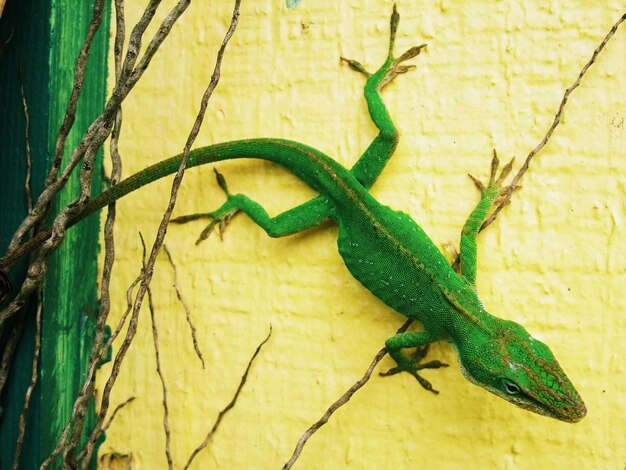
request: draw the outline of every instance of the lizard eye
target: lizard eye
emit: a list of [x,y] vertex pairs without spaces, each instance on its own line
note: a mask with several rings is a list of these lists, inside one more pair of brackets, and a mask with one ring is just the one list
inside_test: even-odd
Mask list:
[[513,396],[521,394],[521,389],[517,384],[510,380],[506,378],[500,378],[500,382],[502,390],[507,394]]

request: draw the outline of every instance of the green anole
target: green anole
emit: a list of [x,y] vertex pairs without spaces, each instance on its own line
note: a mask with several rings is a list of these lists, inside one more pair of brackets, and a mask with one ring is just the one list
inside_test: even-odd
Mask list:
[[[388,58],[378,70],[370,75],[359,62],[342,58],[352,69],[367,75],[364,93],[370,116],[380,132],[350,171],[319,151],[300,143],[281,139],[257,139],[233,141],[200,148],[189,153],[188,167],[237,158],[256,158],[274,162],[286,168],[319,193],[316,198],[271,218],[261,205],[242,194],[230,194],[222,176],[216,172],[219,184],[226,194],[227,201],[216,210],[204,215],[213,219],[209,229],[226,224],[237,212],[244,212],[271,237],[283,237],[317,226],[330,219],[339,225],[338,250],[350,272],[364,287],[401,314],[422,324],[423,329],[394,335],[385,342],[387,350],[397,364],[387,375],[405,371],[413,375],[425,389],[436,392],[428,381],[419,374],[420,369],[444,366],[439,361],[421,362],[430,343],[448,340],[457,351],[462,371],[470,381],[520,407],[567,422],[577,422],[585,416],[586,408],[578,393],[546,345],[533,337],[517,323],[495,317],[486,311],[476,292],[476,237],[484,220],[506,190],[502,184],[511,167],[509,163],[497,177],[498,160],[492,160],[491,176],[486,186],[475,180],[482,196],[462,229],[459,270],[455,270],[427,235],[411,217],[381,204],[368,192],[394,152],[400,137],[379,94],[386,84],[412,67],[402,63],[420,54],[425,45],[413,47],[397,58],[392,54],[399,17],[395,7],[392,15]],[[82,212],[71,221],[71,225],[135,190],[176,171],[182,156],[175,156],[142,170],[90,201]],[[34,248],[50,235],[48,230],[0,260],[0,270],[7,269],[20,256]],[[408,348],[417,348],[417,354],[411,358],[404,351]]]

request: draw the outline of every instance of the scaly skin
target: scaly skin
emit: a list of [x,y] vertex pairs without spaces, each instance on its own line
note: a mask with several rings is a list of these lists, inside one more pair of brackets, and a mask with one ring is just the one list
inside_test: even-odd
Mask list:
[[[567,422],[578,422],[586,413],[585,405],[546,345],[532,337],[518,324],[492,316],[484,308],[475,291],[476,261],[476,237],[483,222],[502,192],[501,185],[510,168],[509,164],[496,180],[497,158],[493,160],[490,180],[486,186],[474,179],[482,197],[464,227],[461,238],[460,273],[455,272],[436,246],[416,222],[407,215],[380,204],[368,192],[394,151],[399,136],[380,96],[381,89],[398,75],[411,69],[402,62],[418,55],[424,46],[414,47],[398,58],[393,57],[393,46],[399,18],[394,6],[388,59],[376,72],[370,75],[359,62],[342,58],[353,69],[366,75],[365,96],[371,118],[381,132],[350,171],[321,152],[299,143],[280,139],[262,139],[242,140],[209,146],[191,151],[188,168],[229,159],[254,158],[269,160],[285,167],[318,192],[320,196],[273,218],[256,202],[241,194],[231,195],[222,176],[218,172],[218,182],[227,195],[226,203],[213,212],[174,219],[181,223],[201,217],[212,219],[205,236],[217,225],[221,232],[231,217],[242,210],[272,237],[286,236],[315,226],[329,219],[339,224],[338,249],[349,270],[360,283],[387,304],[407,317],[421,322],[424,329],[395,335],[387,340],[386,347],[398,365],[385,375],[405,371],[411,373],[426,389],[436,392],[427,380],[418,374],[419,369],[446,366],[438,361],[420,363],[430,342],[448,340],[457,350],[462,370],[469,380],[520,407]],[[177,170],[182,156],[176,156],[145,169],[98,196],[73,220],[73,224],[129,193]],[[20,255],[36,246],[47,236],[45,232],[31,243],[0,260],[0,269],[6,269]],[[417,347],[415,358],[408,357],[403,349]]]

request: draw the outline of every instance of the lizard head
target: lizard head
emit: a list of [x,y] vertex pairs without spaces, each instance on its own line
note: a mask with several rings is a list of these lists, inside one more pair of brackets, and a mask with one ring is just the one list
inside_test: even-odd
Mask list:
[[461,367],[466,377],[471,381],[512,403],[525,409],[567,422],[575,423],[586,415],[586,408],[580,396],[554,357],[547,345],[531,336],[524,328],[513,322],[500,320],[490,334],[484,336],[482,341],[477,342],[475,337],[470,341],[463,341],[458,344]]

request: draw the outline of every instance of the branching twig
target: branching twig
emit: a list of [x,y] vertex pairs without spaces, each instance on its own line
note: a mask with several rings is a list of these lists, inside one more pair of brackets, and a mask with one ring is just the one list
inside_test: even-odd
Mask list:
[[49,467],[59,454],[64,450],[68,436],[73,428],[78,417],[81,414],[82,400],[89,399],[88,393],[89,387],[93,379],[96,369],[106,355],[125,324],[128,317],[132,310],[132,292],[141,280],[141,275],[134,280],[127,290],[127,308],[118,323],[116,329],[98,353],[96,360],[90,360],[83,385],[75,401],[71,418],[66,425],[55,448],[42,464],[39,470],[44,470]]
[[[88,370],[92,364],[101,362],[101,356],[107,320],[110,310],[110,293],[109,289],[115,256],[115,247],[113,230],[116,216],[116,206],[113,202],[108,208],[104,229],[104,237],[105,253],[101,286],[100,307],[95,327],[95,331]],[[73,453],[79,443],[83,433],[84,422],[86,418],[88,406],[94,394],[95,386],[95,374],[87,374],[90,380],[85,382],[75,402],[72,416],[74,433],[63,449],[63,460],[66,465],[75,465]],[[115,118],[111,141],[111,157],[112,167],[110,181],[111,185],[117,184],[121,178],[122,168],[121,158],[118,151],[118,142],[122,120],[120,106]],[[114,56],[115,60],[115,72],[116,80],[120,79],[122,56],[122,52],[118,45],[123,42],[125,31],[123,0],[116,0],[116,31]]]
[[[176,5],[162,22],[137,66],[133,68],[141,43],[141,36],[147,27],[155,12],[160,0],[153,0],[149,4],[140,21],[132,32],[140,36],[132,35],[120,79],[116,83],[111,96],[105,106],[104,112],[93,121],[72,153],[60,177],[44,188],[37,201],[32,212],[28,214],[15,233],[5,255],[0,262],[5,270],[9,270],[23,253],[19,244],[27,231],[38,221],[42,219],[51,200],[66,183],[80,160],[90,148],[94,151],[101,146],[112,130],[113,122],[122,102],[141,77],[159,47],[168,35],[175,23],[189,5],[190,0],[181,1]],[[12,316],[22,308],[26,300],[42,281],[47,265],[47,260],[51,253],[56,250],[62,241],[68,221],[74,212],[80,212],[82,201],[77,201],[61,211],[53,223],[51,236],[41,244],[38,257],[33,261],[33,271],[23,283],[18,294],[9,305],[0,312],[0,328]]]
[[[101,433],[101,425],[108,410],[111,391],[118,377],[121,365],[136,333],[140,309],[145,295],[152,278],[154,267],[158,253],[164,241],[171,214],[175,206],[179,188],[182,182],[190,150],[200,130],[208,104],[208,101],[219,81],[221,65],[226,47],[235,30],[239,15],[240,0],[236,0],[230,24],[218,53],[214,70],[209,84],[202,98],[199,111],[184,148],[183,155],[180,166],[173,180],[170,199],[159,226],[156,238],[152,246],[148,260],[142,274],[142,278],[133,307],[133,311],[125,339],[124,339],[114,360],[111,374],[105,385],[101,403],[100,412],[97,418],[95,427],[88,439],[85,448],[86,452],[82,464],[82,468],[86,468],[90,460],[97,441]],[[174,8],[169,15],[173,15],[181,9],[185,10],[191,0],[181,0]]]
[[[322,417],[306,430],[299,440],[290,459],[286,462],[282,468],[284,470],[290,469],[299,457],[305,445],[311,436],[327,423],[330,418],[338,409],[349,401],[355,393],[369,381],[374,369],[387,353],[387,350],[384,346],[376,355],[368,368],[362,378],[356,382],[337,400],[329,407]],[[396,334],[406,331],[413,321],[409,319],[397,330]]]
[[38,365],[41,346],[41,334],[42,318],[43,302],[41,289],[39,289],[37,303],[35,340],[33,358],[31,370],[31,380],[26,392],[22,412],[19,419],[18,428],[18,434],[14,456],[13,465],[13,470],[18,470],[24,440],[26,424],[26,419],[32,394],[38,379]]
[[[58,132],[53,160],[46,181],[46,189],[51,188],[58,178],[57,174],[62,162],[66,141],[75,121],[77,105],[83,88],[85,73],[91,48],[96,34],[102,22],[104,11],[104,0],[96,0],[94,3],[92,17],[85,39],[77,58],[74,70],[74,82],[63,121]],[[51,198],[44,199],[40,197],[34,209],[30,211],[25,220],[16,231],[9,245],[9,251],[16,247],[25,235],[45,214]],[[63,185],[59,185],[51,194],[52,196],[60,190]]]
[[[149,309],[152,325],[153,341],[155,352],[156,368],[162,387],[163,401],[162,399],[163,409],[163,425],[165,436],[165,452],[169,470],[173,468],[173,460],[170,447],[171,441],[171,434],[169,424],[168,392],[163,374],[161,365],[159,344],[158,337],[158,332],[152,295],[152,289],[148,288],[147,292]],[[144,267],[145,269],[146,255],[146,247],[142,236],[142,238]],[[165,244],[163,248],[167,251]]]
[[564,109],[570,95],[580,84],[582,79],[588,70],[595,62],[597,58],[608,42],[615,33],[620,25],[626,20],[626,12],[619,19],[612,27],[601,42],[594,51],[589,61],[583,66],[576,79],[570,87],[566,89],[552,122],[546,134],[536,146],[527,156],[522,166],[513,178],[504,198],[487,220],[482,225],[480,229],[482,231],[494,221],[500,212],[510,201],[513,193],[521,179],[528,169],[531,161],[535,155],[539,153],[546,145],[559,124]]
[[[106,432],[113,422],[115,418],[119,412],[133,401],[137,397],[131,396],[123,402],[118,404],[113,411],[111,415],[103,425],[102,428],[102,432]],[[84,455],[84,451],[78,456],[77,460],[80,461]]]
[[29,129],[30,121],[27,102],[24,89],[22,77],[22,70],[20,66],[19,74],[20,76],[20,91],[23,113],[25,122],[24,126],[25,138],[25,155],[26,171],[24,185],[24,190],[28,211],[31,211],[33,207],[33,202],[31,190],[32,161],[31,156],[31,151],[29,133]]
[[111,415],[108,419],[104,424],[102,428],[103,432],[107,431],[113,422],[116,416],[122,409],[133,401],[134,401],[136,397],[132,396],[128,398],[128,399],[121,403],[116,406]]
[[270,339],[272,333],[272,329],[270,325],[270,330],[267,336],[257,347],[250,359],[243,375],[242,376],[238,387],[230,402],[221,410],[213,426],[202,443],[193,451],[184,467],[185,470],[188,469],[194,459],[208,444],[210,440],[217,430],[223,418],[228,411],[233,408],[243,387],[247,381],[247,377],[254,361],[262,348]]
[[4,52],[6,46],[10,43],[13,38],[14,34],[14,28],[12,27],[11,31],[7,39],[2,42],[4,43],[0,44],[0,60],[2,59]]
[[[24,192],[26,202],[28,210],[32,210],[32,199],[31,184],[32,166],[30,140],[30,120],[27,102],[23,84],[23,76],[21,66],[19,70],[20,95],[25,124],[24,123],[25,161],[26,169],[25,169]],[[24,324],[26,320],[26,308],[23,314],[16,321],[10,333],[11,338],[7,342],[2,353],[2,359],[0,369],[0,396],[2,393],[10,370],[10,366],[13,360],[16,348],[22,334]],[[9,280],[3,276],[0,276],[0,303],[4,302],[4,294],[8,295],[11,288]],[[0,324],[0,336],[3,329]],[[0,411],[0,418],[3,412]]]
[[191,313],[183,297],[178,285],[177,274],[177,269],[167,245],[164,245],[163,247],[173,271],[173,285],[178,299],[185,311],[187,322],[190,328],[194,349],[198,358],[201,360],[203,370],[205,367],[205,363],[197,341],[196,329],[191,319]]
[[[34,291],[42,282],[47,266],[47,259],[49,255],[61,242],[67,218],[72,208],[65,208],[55,221],[55,234],[40,253],[31,259],[28,277],[22,284],[20,291],[11,303],[0,312],[0,330],[8,319],[20,310]],[[70,100],[66,111],[66,115],[56,143],[62,148],[74,121],[77,102],[84,82],[84,75],[92,43],[103,18],[104,0],[96,0],[94,4],[92,20],[75,66],[74,84]],[[48,199],[40,197],[16,231],[9,245],[8,252],[14,250],[19,244],[24,236],[33,230],[46,214],[52,197],[64,186],[60,185],[54,191],[50,190]],[[47,181],[54,181],[56,170],[53,162]],[[43,192],[49,189],[48,185]],[[68,126],[67,132],[62,136]]]

